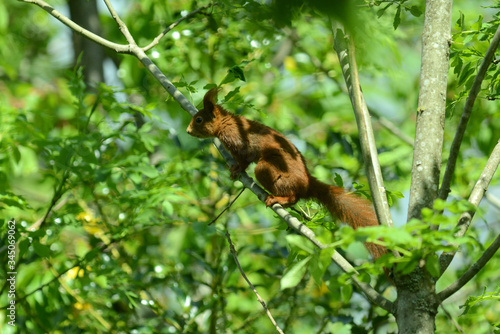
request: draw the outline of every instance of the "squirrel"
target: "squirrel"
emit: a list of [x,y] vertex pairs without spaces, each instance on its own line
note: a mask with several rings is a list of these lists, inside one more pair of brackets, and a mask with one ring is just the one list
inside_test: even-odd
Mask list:
[[[378,220],[370,202],[351,193],[347,192],[344,188],[323,183],[310,174],[306,166],[305,159],[295,146],[281,133],[263,124],[229,112],[216,103],[218,88],[213,88],[205,94],[203,101],[203,108],[194,115],[187,129],[189,135],[200,138],[217,137],[231,154],[237,163],[230,168],[231,179],[236,179],[239,173],[245,171],[251,162],[256,162],[254,173],[259,183],[270,193],[265,200],[266,207],[270,207],[276,203],[280,204],[284,207],[289,207],[301,199],[315,198],[332,214],[355,229],[359,227],[378,226]],[[366,242],[365,246],[374,260],[386,253],[385,247],[372,243]]]

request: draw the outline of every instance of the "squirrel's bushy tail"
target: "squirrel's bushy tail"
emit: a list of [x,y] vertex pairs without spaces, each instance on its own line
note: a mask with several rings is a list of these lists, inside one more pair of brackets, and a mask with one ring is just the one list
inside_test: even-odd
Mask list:
[[[379,224],[375,213],[370,202],[351,193],[346,192],[344,188],[330,185],[324,183],[311,176],[309,188],[309,197],[317,198],[319,202],[326,207],[331,214],[339,218],[342,222],[346,223],[354,229],[359,227],[378,226]],[[365,246],[375,260],[386,253],[385,247],[372,243],[366,242]]]

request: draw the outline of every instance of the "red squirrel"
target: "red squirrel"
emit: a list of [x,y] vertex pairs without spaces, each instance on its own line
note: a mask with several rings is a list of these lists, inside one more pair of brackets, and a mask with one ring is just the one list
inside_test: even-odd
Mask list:
[[[266,197],[265,203],[268,208],[277,202],[284,207],[289,207],[301,199],[315,198],[332,214],[355,229],[359,227],[372,226],[378,226],[378,220],[370,202],[344,190],[344,188],[323,183],[310,174],[306,166],[304,157],[292,143],[283,135],[277,131],[263,124],[229,112],[216,103],[218,88],[213,88],[205,94],[203,101],[203,108],[194,115],[187,129],[187,133],[195,137],[202,138],[217,137],[238,163],[230,168],[231,178],[236,179],[238,173],[246,170],[250,163],[255,162],[255,176],[260,184],[271,194]],[[364,244],[375,260],[387,252],[383,246],[371,243]]]

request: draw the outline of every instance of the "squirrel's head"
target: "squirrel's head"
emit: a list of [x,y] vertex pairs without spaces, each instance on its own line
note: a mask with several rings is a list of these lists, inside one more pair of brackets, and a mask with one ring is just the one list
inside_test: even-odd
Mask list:
[[187,129],[187,133],[195,137],[202,138],[215,137],[219,127],[220,116],[226,112],[218,105],[216,103],[218,88],[211,88],[205,95],[203,101],[203,109],[199,110],[193,117]]

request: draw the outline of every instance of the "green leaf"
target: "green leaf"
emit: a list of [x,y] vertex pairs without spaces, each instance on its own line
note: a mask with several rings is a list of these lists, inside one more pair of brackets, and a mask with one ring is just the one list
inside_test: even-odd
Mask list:
[[21,240],[19,243],[19,258],[23,258],[24,255],[27,251],[29,249],[30,243],[29,239],[26,238],[26,239]]
[[173,214],[174,210],[173,206],[171,202],[167,200],[166,200],[162,202],[163,211],[167,216],[171,216]]
[[225,84],[230,83],[236,80],[246,81],[246,80],[243,69],[247,64],[251,62],[252,61],[242,61],[239,65],[235,65],[230,68],[227,72],[227,73],[225,77],[222,81],[219,86],[221,86]]
[[49,257],[51,253],[50,249],[48,246],[41,244],[38,240],[34,240],[36,241],[33,241],[32,246],[35,253],[41,257]]
[[[391,5],[390,2],[389,4],[382,8],[377,11],[377,18],[380,18]],[[379,5],[378,3],[377,7]]]
[[150,178],[154,178],[158,177],[159,173],[157,169],[154,167],[150,165],[142,165],[144,166],[139,166],[135,168],[135,170],[143,174],[147,177]]
[[439,259],[437,255],[435,254],[434,254],[427,256],[425,265],[428,272],[434,277],[439,277],[440,273],[440,268]]
[[458,31],[463,31],[465,28],[465,17],[462,11],[459,11],[460,15],[458,20],[456,22],[455,29]]
[[398,8],[394,18],[393,25],[394,29],[396,30],[401,22],[401,4]]
[[337,186],[342,187],[343,187],[343,180],[341,176],[337,173],[335,173],[334,180]]
[[98,248],[94,248],[86,253],[84,257],[84,261],[88,262],[94,259],[100,251],[100,249]]
[[132,308],[137,308],[138,305],[137,304],[135,300],[135,299],[139,298],[137,297],[139,296],[132,291],[125,291],[125,294],[129,302],[129,307]]
[[297,286],[305,274],[307,270],[307,266],[309,262],[312,258],[311,254],[305,258],[294,265],[285,273],[280,282],[281,290],[283,290]]
[[478,20],[474,23],[472,25],[470,29],[474,31],[480,31],[482,27],[483,23],[483,16],[481,15],[479,15]]
[[312,243],[304,237],[299,235],[287,235],[286,237],[287,241],[290,245],[294,246],[308,253],[309,254],[314,254],[315,249]]
[[93,281],[100,287],[106,289],[108,288],[108,284],[107,277],[105,275],[101,275],[96,277],[95,277]]
[[471,63],[469,61],[463,68],[459,77],[458,82],[458,86],[460,86],[464,84],[465,82],[474,71],[471,67]]
[[[20,209],[26,209],[31,208],[29,204],[22,196],[18,196],[12,193],[8,192],[7,193],[1,194],[0,195],[0,204],[3,204],[8,207],[16,207]],[[0,210],[2,210],[3,205],[0,205]]]
[[314,256],[310,263],[309,270],[315,282],[319,286],[321,286],[323,276],[328,267],[331,263],[331,257],[334,251],[333,247],[329,247],[321,250],[319,256]]
[[410,13],[414,16],[416,17],[420,17],[422,14],[422,12],[419,7],[416,6],[412,6],[412,7],[407,8]]
[[13,149],[13,153],[14,159],[16,163],[19,163],[21,159],[21,154],[19,148],[17,146],[13,146],[12,149]]
[[397,264],[396,268],[396,272],[400,273],[403,275],[409,274],[410,273],[417,267],[418,261],[413,259],[412,260],[405,262],[401,262]]
[[346,284],[348,285],[343,285],[341,288],[341,292],[342,300],[344,303],[348,303],[350,301],[353,294],[353,285],[351,284]]
[[207,84],[204,86],[203,87],[204,90],[211,90],[209,89],[213,88],[217,87],[217,85],[212,83],[208,83],[210,84]]
[[239,93],[240,87],[238,87],[236,88],[227,94],[224,99],[224,102],[227,102],[233,97],[237,94]]

